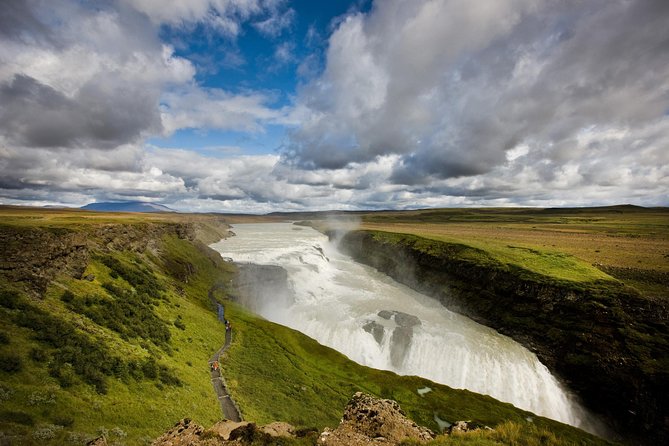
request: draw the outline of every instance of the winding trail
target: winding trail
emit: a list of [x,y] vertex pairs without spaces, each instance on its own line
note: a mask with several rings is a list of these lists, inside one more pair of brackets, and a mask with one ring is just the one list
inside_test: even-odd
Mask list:
[[[220,358],[230,346],[232,335],[232,329],[226,331],[224,345],[210,358],[209,363],[212,384],[220,404],[223,415],[225,419],[237,422],[242,421],[242,417],[239,409],[229,393],[224,379],[221,375],[220,368]],[[214,371],[213,364],[218,363],[219,367]]]

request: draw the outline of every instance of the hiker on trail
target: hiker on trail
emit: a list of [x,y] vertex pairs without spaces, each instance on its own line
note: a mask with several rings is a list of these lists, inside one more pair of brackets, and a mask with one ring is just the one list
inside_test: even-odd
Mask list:
[[219,365],[218,361],[214,361],[213,366],[213,370],[216,371],[219,369]]
[[226,331],[230,331],[231,329],[231,324],[227,319],[225,325]]

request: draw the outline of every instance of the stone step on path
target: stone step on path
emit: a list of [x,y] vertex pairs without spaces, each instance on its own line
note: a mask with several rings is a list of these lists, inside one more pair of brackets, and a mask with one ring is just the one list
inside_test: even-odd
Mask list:
[[[209,363],[212,384],[221,408],[223,415],[225,419],[237,422],[242,421],[242,417],[239,409],[229,393],[224,380],[220,372],[220,358],[230,346],[232,335],[232,329],[226,330],[224,346],[219,350],[210,358]],[[213,368],[213,363],[218,363],[219,367],[215,370]]]

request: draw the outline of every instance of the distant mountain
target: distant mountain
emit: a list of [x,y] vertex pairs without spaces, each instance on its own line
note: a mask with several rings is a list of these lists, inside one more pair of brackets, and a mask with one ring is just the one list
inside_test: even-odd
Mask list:
[[147,212],[151,213],[156,212],[176,212],[176,211],[166,206],[154,203],[135,201],[127,201],[125,202],[109,202],[91,203],[80,208],[82,209],[94,211],[117,212]]

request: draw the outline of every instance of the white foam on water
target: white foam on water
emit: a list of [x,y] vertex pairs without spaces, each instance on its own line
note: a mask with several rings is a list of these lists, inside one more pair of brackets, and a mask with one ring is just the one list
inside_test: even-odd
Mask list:
[[[339,351],[360,364],[405,375],[417,375],[456,388],[462,388],[488,395],[534,413],[591,431],[596,430],[596,422],[559,383],[533,353],[511,339],[456,313],[451,312],[434,299],[416,292],[409,288],[337,251],[324,235],[310,228],[300,228],[288,223],[233,225],[234,236],[211,246],[224,256],[239,262],[282,266],[288,273],[288,281],[295,295],[290,299],[275,299],[270,291],[253,310],[268,319],[298,330],[322,343]],[[397,326],[396,320],[378,316],[381,310],[402,312],[417,317],[421,324],[413,327],[408,347],[393,359],[393,331]],[[371,322],[385,330],[380,343],[362,327]]]

